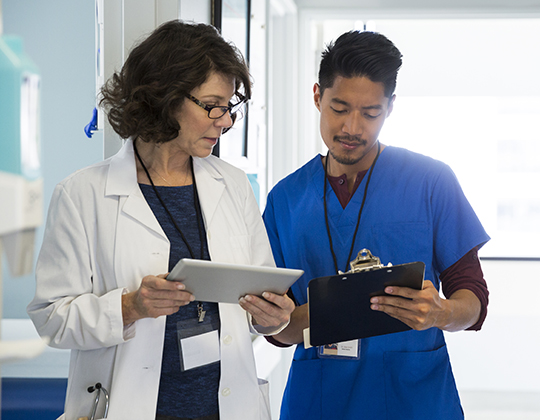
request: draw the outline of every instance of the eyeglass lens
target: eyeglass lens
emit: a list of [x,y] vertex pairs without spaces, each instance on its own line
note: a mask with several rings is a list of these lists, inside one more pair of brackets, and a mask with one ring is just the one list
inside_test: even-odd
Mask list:
[[232,108],[226,107],[213,107],[209,112],[209,117],[213,119],[218,119],[222,117],[225,113],[230,112],[231,115],[233,115],[240,110],[244,102],[240,102],[231,107]]

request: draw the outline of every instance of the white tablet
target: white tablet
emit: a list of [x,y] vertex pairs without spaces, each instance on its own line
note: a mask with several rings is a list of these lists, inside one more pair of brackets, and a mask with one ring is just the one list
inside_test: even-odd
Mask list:
[[167,280],[180,281],[186,285],[186,290],[193,294],[198,301],[229,303],[238,303],[239,298],[248,294],[261,296],[264,291],[272,292],[280,295],[284,294],[293,283],[303,274],[303,270],[271,267],[242,265],[201,260],[189,259],[181,259],[169,274]]

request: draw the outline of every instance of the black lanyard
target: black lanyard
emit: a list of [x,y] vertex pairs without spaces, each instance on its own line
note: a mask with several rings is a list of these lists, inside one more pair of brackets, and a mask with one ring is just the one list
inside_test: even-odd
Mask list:
[[[355,229],[349,254],[347,260],[344,272],[348,271],[349,262],[350,262],[355,243],[356,238],[362,213],[366,199],[368,188],[374,168],[380,154],[380,142],[378,142],[378,147],[377,154],[370,168],[364,191],[362,202],[359,211]],[[325,172],[324,177],[324,191],[323,196],[325,220],[328,238],[329,238],[330,248],[334,263],[336,273],[339,272],[337,260],[334,250],[327,212],[327,206],[326,195],[328,171],[327,168],[328,166],[329,154],[327,154],[324,168]]]
[[[150,175],[139,154],[134,139],[133,145],[135,153],[149,180],[155,193],[161,204],[170,218],[176,229],[179,233],[183,241],[186,245],[192,259],[196,259],[195,255],[185,236],[171,214],[154,184]],[[194,205],[196,213],[197,223],[200,241],[200,260],[204,259],[204,249],[203,245],[204,237],[203,239],[202,218],[200,212],[200,206],[194,173],[192,157],[190,155],[190,167],[193,181]]]

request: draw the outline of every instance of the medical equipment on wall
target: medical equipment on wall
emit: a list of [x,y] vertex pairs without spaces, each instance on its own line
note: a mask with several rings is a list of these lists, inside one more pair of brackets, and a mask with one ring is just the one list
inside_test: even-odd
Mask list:
[[[2,295],[1,272],[2,248],[5,249],[9,267],[13,277],[31,273],[33,268],[34,242],[36,228],[42,224],[43,214],[43,184],[40,168],[40,77],[36,66],[24,52],[21,37],[3,35],[0,33],[0,197],[0,304]],[[34,357],[43,351],[45,344],[43,340],[32,340],[0,342],[0,364]]]
[[33,245],[35,230],[42,223],[43,203],[43,183],[40,170],[40,150],[39,103],[40,77],[36,67],[23,51],[22,39],[15,36],[0,36],[0,43],[0,120],[0,203],[0,237],[5,247],[12,274],[18,276],[31,272],[33,263]]

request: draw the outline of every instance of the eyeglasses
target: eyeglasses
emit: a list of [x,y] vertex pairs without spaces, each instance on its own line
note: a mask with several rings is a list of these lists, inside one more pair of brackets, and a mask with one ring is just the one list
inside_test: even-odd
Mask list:
[[211,119],[218,119],[225,115],[228,111],[233,121],[236,117],[236,113],[241,109],[245,102],[245,100],[241,95],[240,97],[241,101],[233,105],[223,106],[213,106],[207,105],[202,102],[190,94],[186,94],[186,97],[199,106],[208,112],[208,117]]

